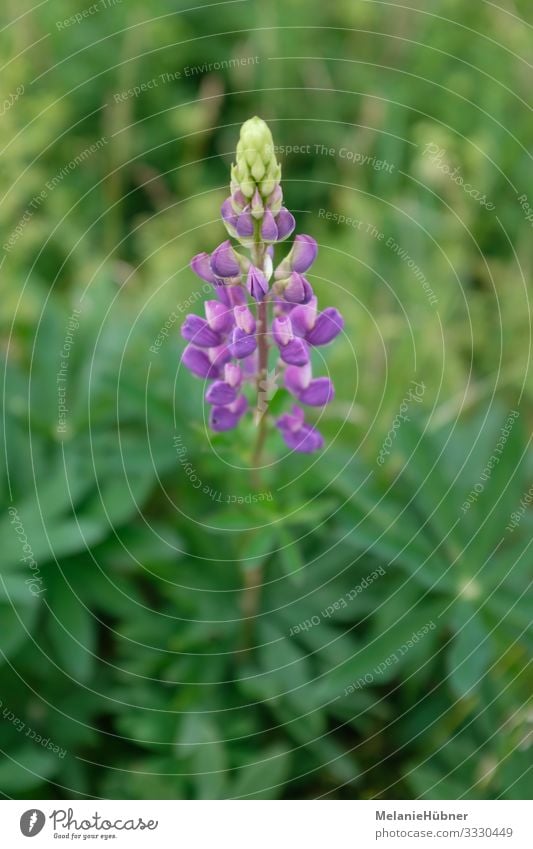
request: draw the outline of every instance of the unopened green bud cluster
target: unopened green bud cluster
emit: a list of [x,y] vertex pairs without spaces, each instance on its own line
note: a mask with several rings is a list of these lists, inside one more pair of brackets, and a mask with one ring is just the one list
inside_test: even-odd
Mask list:
[[275,155],[272,135],[266,123],[256,116],[246,121],[242,126],[236,152],[236,163],[232,167],[231,173],[232,183],[232,192],[240,190],[246,198],[251,198],[257,188],[263,198],[269,197],[281,180],[281,167],[277,161]]

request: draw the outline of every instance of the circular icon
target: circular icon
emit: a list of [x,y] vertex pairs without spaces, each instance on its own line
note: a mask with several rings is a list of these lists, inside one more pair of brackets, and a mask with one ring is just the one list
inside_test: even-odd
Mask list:
[[20,828],[23,835],[28,837],[32,837],[38,834],[44,826],[46,818],[44,813],[38,809],[30,809],[23,813],[20,819]]

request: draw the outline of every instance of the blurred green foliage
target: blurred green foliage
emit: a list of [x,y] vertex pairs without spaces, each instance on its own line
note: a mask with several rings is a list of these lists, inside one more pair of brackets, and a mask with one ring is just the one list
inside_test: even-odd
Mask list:
[[[35,6],[6,1],[2,11],[3,97],[25,90],[3,113],[0,125],[2,193],[0,224],[3,246],[21,226],[1,265],[3,304],[0,323],[4,377],[0,613],[0,791],[7,797],[216,798],[416,798],[527,798],[531,633],[531,515],[526,511],[513,533],[506,528],[531,482],[530,274],[532,233],[517,197],[526,194],[532,204],[531,7],[527,0],[507,5],[436,0],[427,8],[353,0],[222,3],[180,11],[171,0],[122,2],[65,25],[84,6],[61,0]],[[217,209],[223,200],[239,123],[257,113],[270,122],[277,144],[308,149],[281,157],[287,205],[322,247],[312,277],[320,302],[343,309],[347,335],[326,354],[338,394],[320,420],[330,446],[321,458],[289,457],[264,471],[265,501],[250,499],[251,427],[209,441],[202,423],[202,384],[179,369],[181,345],[176,317],[202,301],[187,261],[196,251],[213,249],[224,236]],[[243,645],[243,580],[253,583],[261,568],[265,575],[250,653]],[[68,357],[66,434],[58,434],[57,378],[70,315],[80,309]],[[411,405],[383,467],[375,460],[413,379],[425,383],[423,402]],[[429,160],[426,145],[445,149],[445,159],[496,206],[488,212]],[[42,594],[32,595],[9,507],[15,508],[39,569]],[[513,409],[520,411],[496,466],[467,511],[460,509],[482,474]],[[346,604],[335,604],[380,567],[385,572]],[[435,626],[402,655],[401,646],[428,623]],[[157,353],[150,349],[172,313],[171,329]],[[438,300],[431,305],[413,267],[417,266]],[[282,451],[274,434],[268,440],[269,461]],[[179,435],[195,481],[175,450]],[[369,157],[361,165],[341,151]],[[338,223],[341,214],[361,224]],[[47,741],[67,752],[59,758]]]

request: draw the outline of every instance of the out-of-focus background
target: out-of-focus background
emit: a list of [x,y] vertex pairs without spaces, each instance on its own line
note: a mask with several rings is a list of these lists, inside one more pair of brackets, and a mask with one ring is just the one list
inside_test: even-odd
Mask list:
[[[1,14],[0,338],[3,377],[2,508],[0,519],[0,792],[14,798],[527,798],[531,750],[531,507],[531,274],[533,234],[532,8],[528,0],[375,2],[365,0],[190,3],[50,0],[40,4],[4,0]],[[180,322],[187,311],[199,312],[206,293],[187,265],[192,254],[213,248],[226,236],[218,216],[241,123],[256,113],[268,121],[279,149],[286,204],[321,247],[310,277],[322,304],[342,309],[347,331],[324,354],[338,392],[319,420],[328,445],[320,456],[287,455],[276,435],[269,437],[261,498],[250,497],[251,425],[214,438],[204,428],[203,384],[180,368]],[[241,588],[246,585],[259,614],[252,622]]]

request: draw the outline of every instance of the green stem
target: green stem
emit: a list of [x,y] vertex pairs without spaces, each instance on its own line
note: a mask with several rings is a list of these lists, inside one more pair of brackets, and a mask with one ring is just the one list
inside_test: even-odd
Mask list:
[[[254,419],[257,426],[257,434],[254,449],[252,453],[250,474],[252,487],[256,492],[262,488],[261,463],[268,427],[268,334],[268,314],[267,301],[257,303],[258,372],[257,377],[257,402]],[[244,585],[241,600],[241,607],[243,618],[243,658],[247,657],[253,646],[254,623],[259,610],[261,590],[264,578],[262,562],[251,568],[243,568]],[[262,271],[266,246],[258,239],[253,246],[251,251],[253,264]]]

